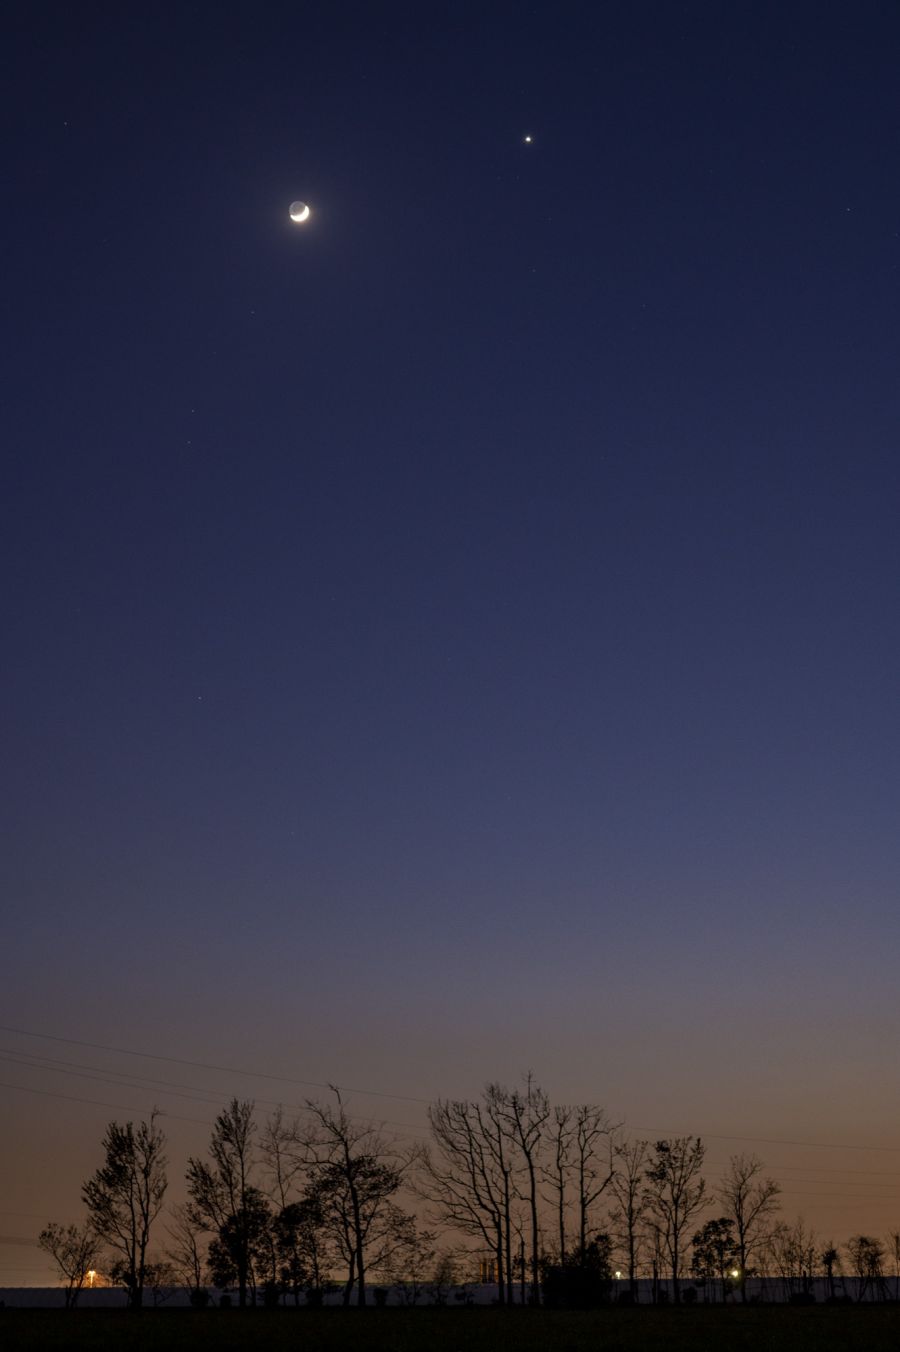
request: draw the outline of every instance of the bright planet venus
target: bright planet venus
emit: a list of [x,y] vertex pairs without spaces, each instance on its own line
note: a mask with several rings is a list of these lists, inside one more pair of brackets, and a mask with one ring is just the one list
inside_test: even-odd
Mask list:
[[310,210],[309,205],[301,201],[295,201],[290,205],[289,212],[291,220],[296,223],[303,223],[309,218]]

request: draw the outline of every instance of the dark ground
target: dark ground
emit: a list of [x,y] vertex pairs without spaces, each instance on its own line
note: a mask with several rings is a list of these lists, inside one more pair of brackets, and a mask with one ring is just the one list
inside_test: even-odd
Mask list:
[[229,1352],[233,1349],[310,1352],[544,1352],[545,1348],[565,1352],[774,1352],[895,1352],[900,1348],[900,1305],[890,1306],[794,1308],[773,1307],[654,1310],[614,1310],[593,1312],[503,1311],[482,1309],[329,1311],[231,1311],[149,1310],[135,1316],[123,1311],[0,1311],[0,1345],[5,1351],[75,1349],[79,1352],[182,1352]]

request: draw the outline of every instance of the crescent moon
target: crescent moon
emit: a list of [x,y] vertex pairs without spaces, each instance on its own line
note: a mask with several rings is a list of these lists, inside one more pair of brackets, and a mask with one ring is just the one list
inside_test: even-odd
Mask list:
[[289,214],[292,221],[296,223],[301,223],[306,221],[310,215],[310,208],[306,203],[300,202],[291,203]]

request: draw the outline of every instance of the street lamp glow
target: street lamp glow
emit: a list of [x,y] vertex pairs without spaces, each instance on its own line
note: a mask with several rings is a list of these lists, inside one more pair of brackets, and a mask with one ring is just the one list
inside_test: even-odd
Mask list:
[[733,1279],[737,1279],[740,1274],[738,1268],[733,1268],[730,1274]]
[[93,1287],[96,1275],[96,1270],[91,1269],[87,1273],[89,1283],[89,1287]]
[[614,1275],[617,1280],[622,1278],[622,1272],[618,1270],[616,1270]]

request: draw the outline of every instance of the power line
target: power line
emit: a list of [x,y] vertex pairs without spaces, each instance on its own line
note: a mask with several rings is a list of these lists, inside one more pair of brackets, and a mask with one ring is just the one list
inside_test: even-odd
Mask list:
[[[133,1105],[127,1106],[84,1097],[75,1096],[8,1083],[0,1080],[0,1088],[6,1088],[45,1097],[50,1097],[67,1101],[104,1107],[131,1113],[135,1111]],[[195,1123],[209,1127],[213,1125],[210,1121],[181,1116],[160,1110],[160,1115],[175,1120]]]
[[[885,1146],[793,1140],[777,1138],[765,1138],[743,1135],[728,1135],[706,1132],[693,1133],[697,1139],[795,1146],[814,1149],[870,1151],[887,1152],[900,1154],[900,1146]],[[645,1132],[659,1138],[685,1135],[689,1133],[677,1133],[661,1129],[642,1126],[631,1126],[627,1130]]]
[[[834,1200],[828,1197],[820,1197],[810,1194],[803,1195],[806,1203],[810,1208],[818,1209],[823,1207],[829,1210],[850,1210],[860,1212],[859,1200]],[[886,1202],[893,1199],[880,1199],[876,1197],[866,1197],[865,1202],[870,1203],[882,1200]]]
[[[342,1092],[386,1098],[429,1106],[433,1100],[418,1097],[316,1082],[292,1077],[139,1051],[83,1040],[45,1034],[1,1024],[0,1030],[22,1036],[125,1055],[224,1073],[329,1090],[337,1089]],[[884,1146],[849,1143],[836,1143],[745,1135],[700,1132],[695,1134],[701,1139],[789,1146],[813,1149],[868,1151],[900,1154],[900,1146]],[[669,1130],[644,1126],[632,1126],[627,1129],[631,1132],[639,1131],[660,1137],[679,1135]]]
[[[814,1189],[816,1195],[824,1194],[828,1195],[829,1189],[834,1196],[851,1195],[844,1190],[870,1186],[848,1179],[791,1179],[786,1180],[788,1186],[783,1189],[779,1183],[777,1196],[795,1195],[814,1195],[801,1191],[806,1188]],[[900,1184],[892,1183],[880,1185],[872,1185],[873,1191],[857,1192],[853,1195],[876,1197],[881,1196],[896,1196],[900,1199]],[[716,1179],[715,1186],[720,1187],[729,1181],[726,1179]]]
[[816,1186],[812,1185],[810,1191],[799,1189],[790,1188],[782,1190],[779,1194],[780,1197],[818,1197],[839,1199],[854,1197],[864,1199],[880,1199],[893,1202],[900,1207],[900,1193],[896,1192],[873,1191],[861,1192],[855,1191],[833,1190],[827,1185]]
[[0,1025],[0,1030],[24,1036],[147,1059],[182,1065],[197,1069],[205,1069],[240,1076],[250,1077],[326,1090],[336,1088],[342,1092],[387,1098],[395,1100],[428,1105],[432,1100],[409,1096],[311,1081],[294,1077],[277,1075],[269,1073],[149,1053],[82,1040],[39,1033],[10,1026]]
[[[48,1071],[52,1074],[65,1074],[118,1087],[126,1087],[147,1093],[148,1087],[159,1089],[163,1096],[175,1096],[214,1106],[221,1105],[221,1097],[216,1091],[122,1071],[118,1071],[34,1055],[30,1053],[0,1049],[0,1061],[23,1068]],[[283,1103],[279,1101],[256,1098],[253,1103],[269,1107],[285,1107],[295,1112],[308,1113],[313,1111],[305,1105]],[[413,1135],[423,1135],[423,1129],[415,1124],[388,1119],[380,1119],[387,1125],[398,1127]],[[349,1114],[350,1120],[364,1121]]]
[[900,1178],[900,1171],[882,1170],[864,1170],[846,1169],[835,1166],[767,1165],[766,1168],[774,1172],[832,1173],[849,1174],[856,1176]]
[[[146,1076],[136,1076],[129,1072],[109,1071],[107,1075],[81,1072],[101,1072],[104,1068],[4,1049],[0,1049],[0,1060],[26,1068],[73,1075],[77,1078],[93,1079],[106,1084],[146,1091],[148,1086],[164,1088],[165,1092],[194,1101],[218,1104],[220,1100],[215,1091]],[[877,1178],[900,1178],[900,1171],[843,1169],[831,1166],[766,1165],[770,1171],[781,1173],[836,1173]],[[428,1135],[414,1124],[384,1118],[387,1125],[398,1127],[413,1135]],[[256,1099],[257,1104],[272,1107],[284,1106],[296,1111],[309,1112],[304,1105],[282,1104],[278,1100]],[[813,1179],[795,1179],[794,1182],[817,1182]],[[109,1079],[108,1075],[115,1075],[118,1079]]]
[[[165,1086],[168,1082],[132,1075],[128,1072],[110,1072],[106,1075],[88,1073],[102,1069],[70,1063],[50,1063],[49,1059],[27,1058],[28,1054],[9,1053],[0,1049],[0,1062],[24,1068],[47,1071],[53,1074],[67,1074],[83,1079],[89,1079],[119,1087],[133,1088],[145,1092],[151,1087]],[[188,1086],[165,1088],[165,1094],[188,1098],[193,1101],[208,1102],[213,1106],[221,1100],[210,1091],[210,1098],[202,1097],[203,1091],[192,1091]]]

